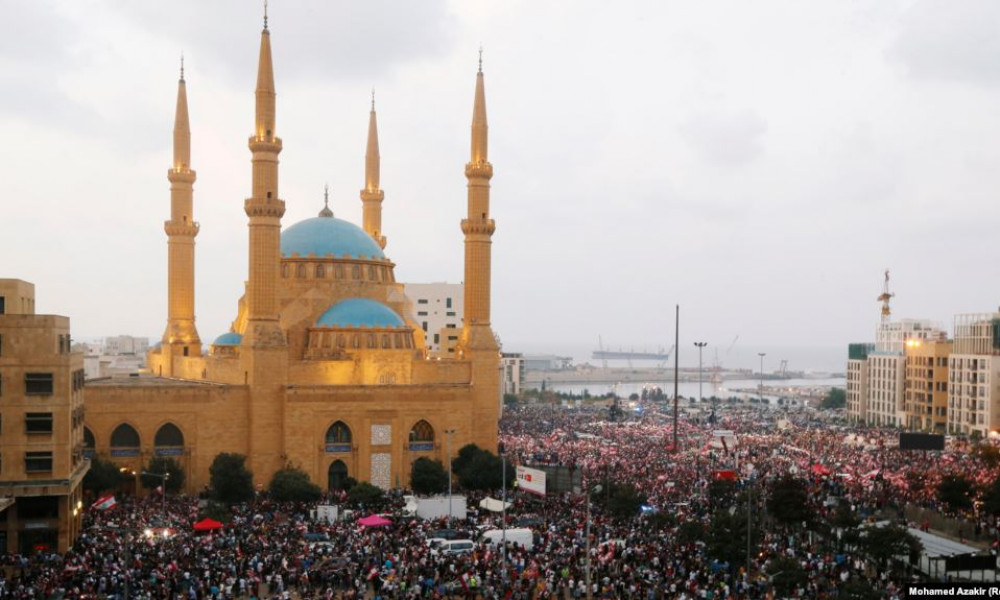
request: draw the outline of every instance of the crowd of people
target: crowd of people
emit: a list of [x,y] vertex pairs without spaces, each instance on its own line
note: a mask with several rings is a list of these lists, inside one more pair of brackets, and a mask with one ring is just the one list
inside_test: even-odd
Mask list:
[[[862,519],[907,503],[934,507],[934,484],[954,472],[984,484],[997,475],[965,447],[951,445],[928,462],[895,448],[896,431],[851,428],[842,422],[817,420],[812,412],[787,413],[748,407],[721,410],[711,418],[684,415],[674,427],[670,408],[650,403],[611,422],[604,407],[569,409],[535,405],[508,409],[500,427],[506,459],[515,464],[560,464],[580,471],[580,490],[538,497],[511,490],[508,527],[528,522],[535,533],[532,547],[512,545],[504,552],[479,540],[469,552],[448,554],[427,541],[445,523],[403,517],[403,490],[390,491],[379,507],[357,507],[356,517],[379,511],[393,522],[385,527],[365,527],[352,520],[317,520],[312,504],[276,503],[264,496],[232,507],[225,528],[204,534],[191,530],[200,515],[197,497],[122,499],[114,509],[87,513],[84,532],[68,554],[5,555],[0,561],[0,598],[164,598],[194,600],[225,598],[619,598],[649,600],[664,598],[774,598],[773,562],[795,560],[804,575],[786,594],[793,597],[834,598],[853,585],[883,597],[898,597],[907,578],[920,575],[883,570],[857,550],[834,548],[822,537],[781,530],[766,521],[758,527],[752,554],[738,564],[719,560],[703,542],[680,533],[691,522],[708,530],[714,509],[709,487],[721,477],[735,477],[743,485],[757,485],[763,498],[770,481],[789,474],[805,481],[809,504],[823,520],[843,501]],[[635,517],[619,518],[589,498],[588,490],[617,483],[634,485],[647,504]],[[478,531],[501,526],[500,515],[477,507],[485,493],[469,493],[469,518],[449,525],[474,540]],[[343,503],[343,495],[331,491],[322,503]],[[996,534],[996,522],[983,516],[980,524]],[[732,437],[715,435],[716,430],[732,431]]]

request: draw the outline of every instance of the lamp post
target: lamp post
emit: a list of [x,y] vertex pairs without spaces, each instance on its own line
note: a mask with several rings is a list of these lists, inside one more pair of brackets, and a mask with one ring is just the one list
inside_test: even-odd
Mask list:
[[590,551],[591,547],[590,539],[591,517],[590,504],[591,506],[591,493],[600,493],[603,487],[599,484],[592,489],[586,492],[586,521],[585,525],[586,549],[585,574],[586,596],[587,600],[592,600],[591,575],[591,555]]
[[757,354],[760,358],[760,385],[759,392],[760,402],[763,406],[764,377],[764,373],[763,369],[765,353],[762,352]]
[[449,510],[447,524],[448,528],[450,529],[452,514],[452,461],[450,449],[451,445],[451,436],[455,433],[456,429],[447,429],[443,431],[447,436],[446,443],[447,441],[447,451],[446,449],[448,465],[448,506]]
[[753,507],[752,498],[754,465],[748,462],[745,467],[747,474],[747,491],[748,495],[747,504],[747,547],[746,562],[747,584],[750,585],[751,567],[752,543],[752,511]]
[[694,344],[699,350],[699,406],[702,402],[703,371],[702,352],[704,347],[707,346],[707,342],[694,342]]
[[166,520],[166,509],[165,505],[166,489],[167,480],[169,479],[170,474],[169,472],[159,473],[152,473],[144,470],[140,473],[144,476],[150,476],[160,478],[162,482],[162,490],[161,497],[162,501],[161,505],[164,517]]
[[498,446],[498,452],[500,456],[502,464],[502,549],[502,563],[504,571],[504,578],[506,578],[506,560],[507,556],[506,539],[506,460],[504,455],[505,447],[502,441]]

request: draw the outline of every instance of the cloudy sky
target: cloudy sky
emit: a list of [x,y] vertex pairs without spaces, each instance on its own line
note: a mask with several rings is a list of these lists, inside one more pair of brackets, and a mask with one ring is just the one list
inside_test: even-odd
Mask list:
[[[278,133],[283,139],[280,195],[287,201],[286,226],[318,212],[328,182],[335,214],[358,223],[369,90],[376,88],[381,144],[385,235],[401,282],[461,281],[465,179],[477,50],[483,44],[494,186],[494,325],[508,350],[550,351],[595,347],[600,334],[608,345],[651,349],[673,343],[673,305],[682,305],[682,349],[699,339],[724,349],[738,335],[746,353],[771,346],[835,348],[874,336],[883,268],[892,269],[895,316],[929,318],[950,329],[954,313],[995,310],[1000,300],[996,238],[1000,212],[1000,3],[993,1],[675,1],[271,0],[270,13],[278,98]],[[227,330],[246,276],[247,235],[242,204],[250,189],[249,150],[261,10],[252,0],[174,0],[170,2],[4,0],[6,31],[0,38],[0,116],[4,198],[0,218],[0,275],[35,282],[39,311],[70,315],[76,338],[124,333],[160,337],[165,323],[168,169],[179,54],[186,54],[196,185],[198,326],[205,341]]]

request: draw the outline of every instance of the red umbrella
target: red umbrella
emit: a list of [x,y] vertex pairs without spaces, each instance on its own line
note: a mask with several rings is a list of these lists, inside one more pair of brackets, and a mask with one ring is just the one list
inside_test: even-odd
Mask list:
[[206,518],[193,525],[194,531],[210,531],[220,529],[224,526],[222,523],[217,521],[210,518]]
[[359,524],[366,527],[382,527],[392,525],[391,521],[376,514],[374,514],[367,517],[362,518],[358,520]]

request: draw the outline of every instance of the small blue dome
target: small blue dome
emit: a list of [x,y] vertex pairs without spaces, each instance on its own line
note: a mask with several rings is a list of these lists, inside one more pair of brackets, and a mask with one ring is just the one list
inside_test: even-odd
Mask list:
[[376,328],[400,328],[405,327],[405,322],[399,315],[386,305],[373,300],[361,298],[351,298],[340,301],[326,310],[317,322],[317,326],[326,327],[361,328],[365,327]]
[[231,333],[226,333],[219,336],[214,340],[213,345],[220,346],[240,346],[243,335],[236,333],[229,332]]
[[318,258],[332,255],[338,258],[345,256],[356,258],[362,257],[384,259],[385,257],[378,243],[365,231],[352,223],[333,217],[314,217],[297,223],[284,230],[281,235],[281,253],[283,257],[290,257],[294,254],[304,258],[314,253]]

